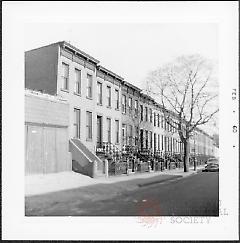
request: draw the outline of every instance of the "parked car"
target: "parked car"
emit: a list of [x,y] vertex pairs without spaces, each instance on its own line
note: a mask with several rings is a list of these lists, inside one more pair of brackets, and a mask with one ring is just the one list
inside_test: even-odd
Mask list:
[[219,160],[215,158],[211,158],[207,160],[205,167],[203,170],[203,171],[208,172],[218,172],[219,170]]

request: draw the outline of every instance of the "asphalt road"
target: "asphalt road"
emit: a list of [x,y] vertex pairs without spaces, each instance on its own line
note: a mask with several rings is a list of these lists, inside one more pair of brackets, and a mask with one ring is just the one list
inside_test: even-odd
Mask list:
[[112,184],[97,185],[76,189],[59,192],[51,193],[39,196],[29,197],[25,198],[25,214],[28,216],[34,215],[35,216],[102,216],[170,216],[219,216],[219,174],[215,172],[200,172],[200,173],[183,178],[176,177],[176,179],[164,180],[160,183],[149,183],[144,186],[138,186],[141,184],[131,181]]

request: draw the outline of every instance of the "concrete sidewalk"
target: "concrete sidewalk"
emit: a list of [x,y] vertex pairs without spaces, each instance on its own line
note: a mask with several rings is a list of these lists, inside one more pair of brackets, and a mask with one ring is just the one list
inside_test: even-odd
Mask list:
[[[63,172],[51,174],[43,175],[34,175],[25,177],[25,196],[31,196],[36,195],[65,190],[83,187],[92,185],[101,184],[110,184],[119,182],[123,181],[127,181],[139,179],[146,179],[146,184],[147,183],[158,183],[161,179],[156,180],[154,177],[158,176],[158,177],[162,175],[162,181],[166,180],[166,176],[169,175],[168,178],[179,177],[185,177],[193,174],[198,172],[190,168],[189,172],[185,173],[183,172],[183,168],[177,169],[163,171],[163,172],[159,171],[155,172],[136,173],[128,175],[111,176],[107,178],[103,177],[97,178],[91,178],[87,176],[78,173],[72,172]],[[198,171],[204,167],[197,167]],[[154,180],[147,180],[152,178]]]

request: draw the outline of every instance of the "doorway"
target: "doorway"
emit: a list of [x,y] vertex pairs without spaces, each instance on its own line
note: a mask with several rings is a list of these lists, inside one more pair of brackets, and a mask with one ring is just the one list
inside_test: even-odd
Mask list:
[[97,147],[102,147],[102,116],[97,116]]

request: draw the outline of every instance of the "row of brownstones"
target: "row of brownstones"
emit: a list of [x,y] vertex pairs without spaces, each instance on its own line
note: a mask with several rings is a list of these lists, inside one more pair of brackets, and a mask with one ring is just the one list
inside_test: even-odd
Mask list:
[[[72,152],[72,169],[93,176],[94,172],[94,163],[89,167],[90,162],[96,162],[96,170],[104,171],[104,164],[100,162],[108,160],[108,171],[115,174],[124,173],[130,171],[140,171],[159,170],[182,166],[183,145],[180,140],[177,130],[172,127],[165,121],[161,106],[152,98],[137,87],[126,81],[120,76],[100,65],[98,60],[64,41],[25,52],[25,88],[35,90],[66,100],[69,105],[68,116],[68,138]],[[198,163],[203,162],[209,157],[214,156],[215,150],[213,139],[203,131],[198,129],[191,141],[191,154],[198,158]],[[50,124],[42,122],[46,127]],[[76,156],[76,151],[81,154]],[[172,123],[175,118],[173,114]],[[97,155],[97,160],[93,155]]]

